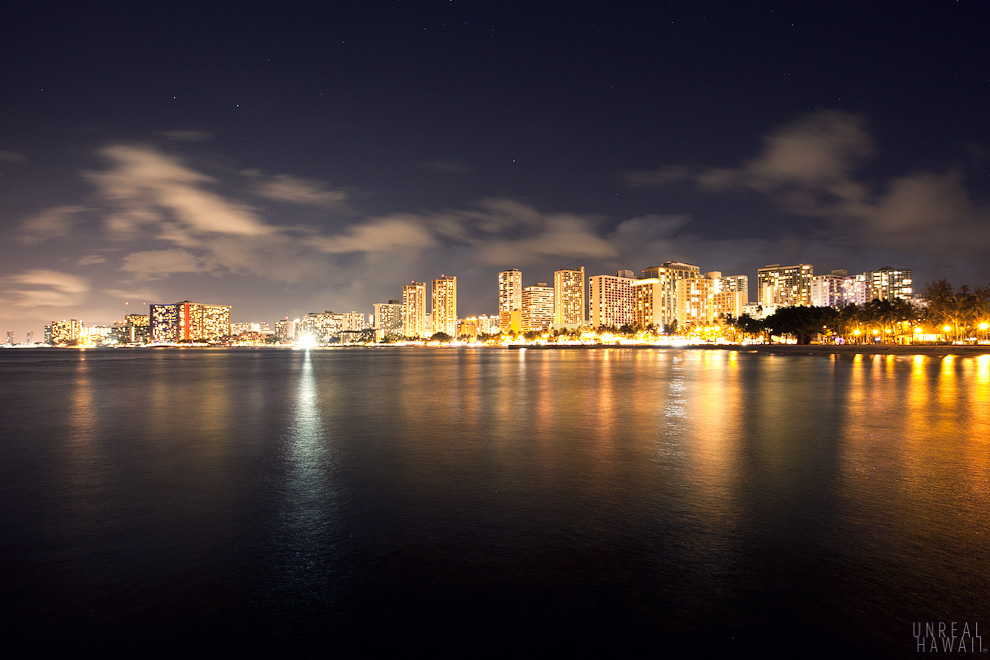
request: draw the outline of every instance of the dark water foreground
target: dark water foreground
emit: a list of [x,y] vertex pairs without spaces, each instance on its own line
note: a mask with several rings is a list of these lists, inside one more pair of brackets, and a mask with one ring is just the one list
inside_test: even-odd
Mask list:
[[255,652],[289,657],[556,656],[583,650],[599,655],[690,657],[907,657],[918,650],[911,624],[941,622],[986,626],[982,647],[990,647],[990,357],[781,355],[679,350],[506,351],[399,349],[267,350],[0,351],[0,593],[8,639],[26,641],[36,650],[134,656]]

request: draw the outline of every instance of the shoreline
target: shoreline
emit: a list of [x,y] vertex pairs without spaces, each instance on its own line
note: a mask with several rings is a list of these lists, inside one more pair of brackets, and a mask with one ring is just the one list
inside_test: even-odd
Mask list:
[[815,344],[807,345],[785,344],[734,344],[667,346],[645,345],[561,345],[547,344],[530,346],[524,345],[512,345],[506,348],[513,350],[525,349],[530,350],[605,349],[616,349],[711,350],[724,350],[748,353],[789,355],[891,355],[912,356],[917,355],[941,357],[949,356],[972,357],[983,355],[990,355],[990,345],[867,345],[829,345]]
[[[623,344],[512,344],[505,346],[479,345],[444,346],[415,346],[419,348],[515,350],[599,350],[603,349],[729,351],[748,353],[779,355],[875,355],[924,356],[943,357],[947,356],[974,357],[990,354],[990,344],[976,345],[850,345],[812,344],[808,345],[786,344],[699,344],[677,345]],[[226,350],[252,350],[263,349],[286,350],[343,350],[359,348],[402,348],[409,347],[400,344],[364,345],[352,345],[344,344],[313,347],[309,349],[286,345],[250,346],[172,346],[76,347],[2,347],[65,351],[107,351],[144,349],[161,350],[175,349]]]

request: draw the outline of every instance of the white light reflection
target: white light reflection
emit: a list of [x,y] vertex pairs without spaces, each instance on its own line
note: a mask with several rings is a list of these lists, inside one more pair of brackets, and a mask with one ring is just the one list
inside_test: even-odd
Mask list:
[[291,589],[330,577],[326,563],[333,560],[332,549],[338,524],[338,504],[334,480],[335,465],[323,419],[318,377],[314,368],[313,352],[307,351],[301,356],[302,362],[295,403],[285,441],[285,462],[280,519],[279,555],[284,567],[279,574],[286,583],[285,588]]

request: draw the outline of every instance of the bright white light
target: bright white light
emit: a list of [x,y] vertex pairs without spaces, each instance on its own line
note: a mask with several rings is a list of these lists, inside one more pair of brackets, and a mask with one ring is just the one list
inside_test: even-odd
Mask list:
[[313,336],[309,334],[301,336],[298,343],[299,343],[300,348],[307,349],[315,348],[317,346],[317,342]]

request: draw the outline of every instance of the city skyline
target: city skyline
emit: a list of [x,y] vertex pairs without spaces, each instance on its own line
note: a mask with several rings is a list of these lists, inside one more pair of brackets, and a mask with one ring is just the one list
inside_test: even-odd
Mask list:
[[[462,316],[457,313],[456,276],[442,275],[430,282],[431,296],[427,299],[425,281],[402,285],[402,298],[369,304],[374,312],[340,311],[307,312],[293,319],[289,314],[271,323],[258,319],[231,321],[231,306],[198,303],[152,304],[148,315],[128,314],[125,323],[129,329],[138,318],[144,326],[151,322],[151,343],[169,343],[196,338],[216,341],[227,335],[266,332],[295,338],[297,330],[321,343],[336,341],[339,332],[373,330],[376,342],[389,335],[425,339],[437,333],[458,337],[461,322],[483,317],[496,326],[495,332],[521,332],[628,326],[663,328],[695,327],[715,319],[734,319],[746,314],[759,319],[785,306],[814,306],[841,309],[851,304],[861,307],[874,300],[924,300],[924,292],[914,290],[911,269],[886,267],[850,275],[844,268],[815,276],[813,264],[787,266],[772,263],[757,270],[757,296],[749,298],[748,274],[725,275],[720,271],[702,272],[698,266],[678,261],[642,269],[640,278],[629,270],[620,270],[613,276],[603,274],[585,277],[585,268],[555,270],[553,287],[542,281],[523,288],[523,272],[514,268],[497,273],[498,312]],[[90,323],[75,318],[50,321],[45,327],[45,337],[64,334],[63,339],[74,339],[85,327],[107,332],[121,321]],[[198,332],[206,317],[218,312],[229,332]],[[7,344],[14,344],[13,331],[7,331]],[[291,325],[294,331],[286,335],[283,331]],[[130,341],[136,340],[132,329]]]
[[757,279],[757,270],[769,264],[814,264],[816,271],[866,272],[886,266],[912,268],[917,291],[934,278],[978,287],[990,282],[984,254],[990,245],[990,130],[981,111],[990,103],[981,7],[976,3],[905,3],[896,13],[855,2],[812,8],[725,4],[676,8],[614,2],[606,6],[476,7],[446,2],[353,7],[302,7],[297,13],[249,3],[235,17],[219,9],[187,6],[117,11],[16,7],[0,26],[4,122],[0,136],[0,328],[21,338],[59,317],[108,322],[189,297],[231,305],[236,320],[274,319],[328,309],[361,310],[402,296],[402,282],[430,282],[442,272],[456,273],[459,316],[498,313],[492,274],[513,266],[526,274],[526,286],[553,281],[555,271],[581,264],[587,277],[673,261]]

